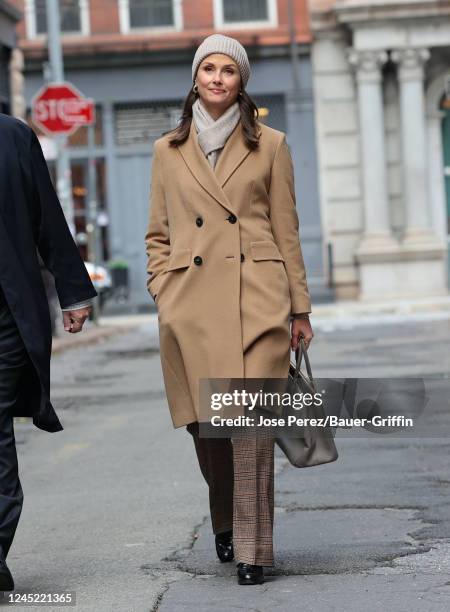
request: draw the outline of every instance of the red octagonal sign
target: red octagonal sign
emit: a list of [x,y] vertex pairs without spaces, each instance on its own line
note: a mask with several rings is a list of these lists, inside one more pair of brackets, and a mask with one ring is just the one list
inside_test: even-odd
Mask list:
[[70,83],[64,82],[62,83],[54,83],[43,87],[34,97],[32,101],[32,118],[34,123],[41,129],[49,135],[62,134],[70,135],[83,125],[93,124],[95,117],[95,106],[93,100],[84,98],[77,88]]

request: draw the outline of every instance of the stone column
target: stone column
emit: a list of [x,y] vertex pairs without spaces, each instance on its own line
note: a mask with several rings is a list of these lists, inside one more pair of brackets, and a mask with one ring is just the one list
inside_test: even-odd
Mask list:
[[444,162],[442,132],[442,122],[446,112],[436,108],[431,111],[429,110],[426,118],[427,130],[427,156],[428,162],[427,177],[428,197],[430,205],[431,217],[431,225],[438,239],[445,243],[447,242],[447,217],[446,204],[445,181],[443,177]]
[[391,55],[393,61],[398,64],[398,76],[400,88],[400,107],[403,174],[403,189],[405,205],[406,220],[404,236],[404,246],[437,241],[432,228],[432,220],[429,206],[427,188],[427,150],[424,93],[424,65],[431,55],[427,48],[408,48],[393,51]]
[[383,107],[381,67],[386,62],[388,57],[386,51],[359,51],[352,48],[348,54],[349,63],[354,67],[356,75],[359,116],[359,121],[361,153],[361,171],[363,180],[364,224],[364,233],[357,251],[358,258],[373,254],[387,253],[398,250],[398,244],[392,233],[390,224],[385,145],[385,132]]

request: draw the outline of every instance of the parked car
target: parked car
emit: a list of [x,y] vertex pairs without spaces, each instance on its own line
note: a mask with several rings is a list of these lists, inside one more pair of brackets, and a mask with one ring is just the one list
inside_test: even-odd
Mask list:
[[84,261],[85,265],[91,280],[99,296],[99,300],[100,306],[103,306],[104,302],[111,293],[112,291],[112,278],[108,269],[103,266],[97,265],[96,267],[93,263]]

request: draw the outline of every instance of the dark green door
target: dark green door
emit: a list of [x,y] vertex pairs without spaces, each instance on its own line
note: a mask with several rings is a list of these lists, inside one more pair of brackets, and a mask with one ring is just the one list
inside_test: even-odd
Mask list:
[[443,137],[444,159],[444,174],[445,178],[446,200],[447,222],[447,237],[448,255],[449,285],[450,287],[450,108],[444,109],[445,115],[443,122]]

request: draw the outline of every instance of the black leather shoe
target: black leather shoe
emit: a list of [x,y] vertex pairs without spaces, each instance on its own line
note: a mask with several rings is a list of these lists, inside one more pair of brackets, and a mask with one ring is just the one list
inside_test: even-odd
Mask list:
[[13,578],[9,569],[4,560],[0,559],[0,591],[14,591],[14,583]]
[[231,562],[234,558],[234,552],[232,538],[232,530],[231,530],[215,535],[215,543],[217,555],[221,562]]
[[245,563],[238,563],[237,568],[238,584],[243,585],[252,585],[261,584],[264,582],[264,578],[263,567],[258,565],[253,565]]

